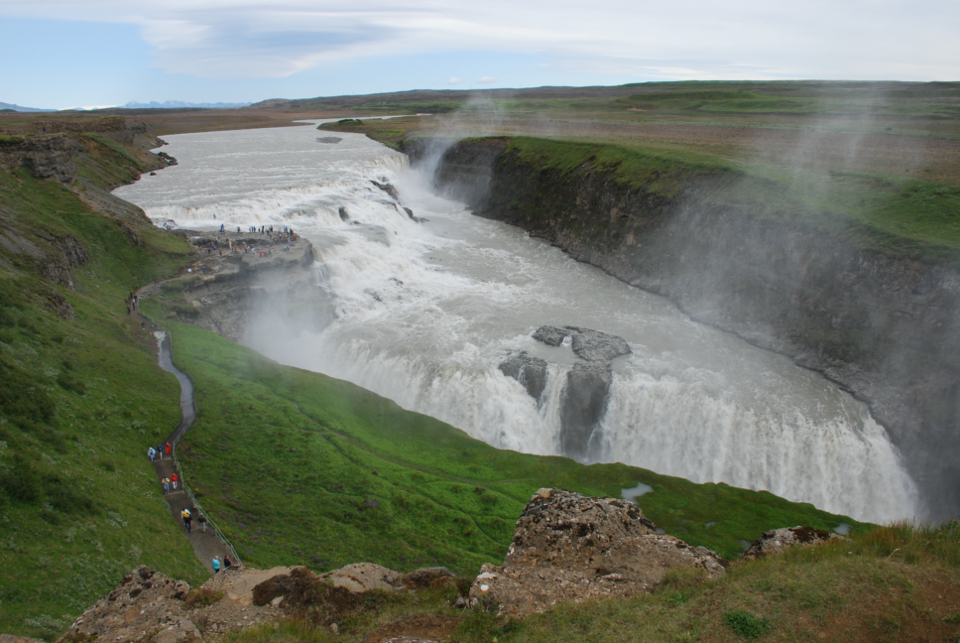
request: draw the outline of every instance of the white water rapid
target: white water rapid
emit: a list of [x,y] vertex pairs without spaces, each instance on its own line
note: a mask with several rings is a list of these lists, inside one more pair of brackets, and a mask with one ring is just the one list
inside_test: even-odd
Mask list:
[[[251,327],[245,343],[275,360],[351,381],[390,398],[406,408],[437,417],[497,447],[542,454],[559,454],[561,394],[566,373],[577,359],[567,347],[550,348],[530,338],[540,325],[574,325],[619,335],[629,342],[634,354],[616,359],[608,407],[601,424],[600,461],[619,461],[700,482],[710,481],[763,490],[862,520],[886,522],[920,513],[916,492],[885,433],[863,405],[815,373],[796,367],[789,359],[755,348],[727,333],[692,322],[665,299],[628,286],[517,229],[474,216],[461,205],[432,195],[424,178],[407,167],[406,158],[359,135],[342,134],[339,145],[315,140],[326,135],[310,126],[169,136],[167,149],[180,164],[117,190],[116,195],[140,205],[155,222],[197,229],[258,225],[291,226],[318,248],[318,296],[333,297],[337,318],[326,328],[288,328],[282,310]],[[497,368],[510,351],[522,350],[549,361],[547,385],[540,406],[519,383]],[[429,221],[414,223],[373,180],[397,186],[402,204]]]

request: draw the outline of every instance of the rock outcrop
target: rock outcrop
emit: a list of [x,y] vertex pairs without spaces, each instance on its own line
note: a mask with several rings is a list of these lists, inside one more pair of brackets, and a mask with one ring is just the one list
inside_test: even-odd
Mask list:
[[744,560],[755,559],[780,553],[784,550],[799,546],[811,546],[842,539],[838,534],[806,526],[799,526],[791,528],[785,528],[768,531],[762,534],[743,555]]
[[129,573],[117,587],[82,613],[60,642],[96,639],[113,643],[141,642],[160,643],[192,643],[215,637],[259,623],[278,622],[291,613],[312,609],[321,611],[324,622],[334,623],[337,618],[364,609],[364,593],[376,590],[381,592],[412,591],[454,578],[446,568],[426,568],[405,574],[367,563],[358,563],[320,576],[303,567],[278,567],[267,570],[233,566],[216,574],[199,588],[194,589],[183,581],[177,581],[143,566]]
[[528,394],[539,403],[546,385],[547,373],[547,361],[531,356],[522,351],[511,355],[498,365],[498,369],[506,375],[515,379],[524,386]]
[[470,590],[470,600],[499,606],[500,613],[521,617],[544,610],[559,602],[578,602],[616,596],[627,596],[650,591],[668,570],[683,567],[699,568],[708,577],[714,578],[724,573],[726,562],[717,554],[703,547],[693,547],[678,539],[657,533],[656,528],[632,502],[608,498],[592,498],[560,489],[541,489],[530,500],[517,523],[512,543],[502,566],[484,565]]
[[548,167],[543,155],[529,158],[510,148],[507,139],[487,138],[455,143],[417,139],[403,145],[413,164],[436,165],[434,179],[438,189],[469,204],[478,215],[514,224],[632,285],[669,297],[695,319],[738,334],[749,342],[791,356],[796,363],[818,371],[869,404],[874,417],[887,428],[933,517],[946,518],[960,511],[960,271],[955,264],[923,262],[907,253],[883,253],[870,244],[854,246],[849,239],[875,233],[862,229],[830,233],[803,224],[791,216],[771,217],[762,208],[713,197],[742,177],[692,173],[670,193],[627,184],[616,176],[617,169],[586,163],[568,171]]
[[[612,359],[632,353],[629,345],[623,338],[591,329],[569,326],[542,326],[534,332],[533,339],[552,347],[569,345],[576,356],[583,361],[577,363],[568,371],[562,392],[560,446],[564,455],[580,460],[586,460],[599,449],[600,437],[597,427],[606,410],[612,378]],[[540,403],[546,384],[548,362],[522,352],[511,355],[499,365],[500,371],[523,384],[531,396]]]
[[[200,255],[191,276],[182,281],[182,294],[191,307],[178,309],[177,314],[183,320],[216,332],[233,341],[243,342],[254,321],[274,316],[292,329],[301,328],[319,329],[329,324],[334,315],[333,304],[319,282],[316,253],[311,243],[298,236],[295,241],[278,240],[271,234],[222,232],[216,233],[181,230],[176,232],[196,246]],[[159,289],[149,287],[145,295],[149,296]]]

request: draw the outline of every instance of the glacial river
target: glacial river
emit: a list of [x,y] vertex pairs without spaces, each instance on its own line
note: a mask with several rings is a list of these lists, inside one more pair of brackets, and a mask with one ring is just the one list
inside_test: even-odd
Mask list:
[[[577,359],[568,347],[548,347],[530,338],[540,325],[570,325],[596,329],[626,338],[634,353],[615,359],[610,398],[591,461],[618,461],[701,482],[713,481],[770,492],[862,520],[885,522],[921,514],[913,482],[904,471],[896,451],[864,405],[813,372],[796,367],[789,359],[754,347],[729,334],[691,321],[666,299],[630,287],[515,228],[474,216],[461,204],[433,195],[426,177],[409,169],[404,157],[360,135],[342,134],[339,145],[316,140],[329,134],[311,126],[168,136],[165,149],[180,163],[114,193],[141,206],[155,222],[197,229],[258,225],[291,226],[318,247],[317,296],[331,298],[336,318],[325,328],[290,328],[283,310],[261,317],[249,330],[245,343],[277,361],[345,379],[392,399],[405,408],[437,417],[494,446],[539,454],[560,454],[560,411],[565,375]],[[539,405],[517,381],[502,374],[497,366],[513,351],[522,351],[549,361],[547,386]],[[401,204],[428,221],[416,223],[372,180],[397,186]]]

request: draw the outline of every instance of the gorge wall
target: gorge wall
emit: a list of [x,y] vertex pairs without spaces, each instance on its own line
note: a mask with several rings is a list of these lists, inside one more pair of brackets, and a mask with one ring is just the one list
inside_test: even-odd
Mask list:
[[[750,206],[711,198],[731,177],[708,173],[688,176],[672,193],[624,183],[612,167],[586,162],[569,170],[525,157],[506,139],[463,140],[442,151],[433,177],[438,190],[466,202],[478,215],[516,225],[632,285],[666,296],[696,320],[733,332],[754,344],[790,356],[797,364],[819,371],[869,405],[875,418],[886,427],[920,489],[930,517],[942,520],[960,512],[960,425],[958,386],[960,367],[960,271],[955,267],[867,249],[843,235],[769,215]],[[414,165],[435,161],[437,146],[427,139],[413,139],[402,146]]]

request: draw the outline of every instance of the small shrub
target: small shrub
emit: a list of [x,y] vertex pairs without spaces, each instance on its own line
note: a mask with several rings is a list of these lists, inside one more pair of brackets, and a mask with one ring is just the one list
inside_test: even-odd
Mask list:
[[61,371],[57,379],[58,385],[66,390],[82,395],[86,393],[86,388],[84,383],[78,380],[70,373],[66,371]]
[[42,489],[40,476],[28,461],[20,454],[16,454],[12,466],[0,478],[0,485],[4,490],[7,496],[12,500],[27,503],[36,503],[41,499]]
[[737,635],[750,640],[754,640],[758,639],[766,633],[770,628],[768,622],[764,619],[759,618],[748,612],[737,610],[732,610],[723,614],[724,623]]

